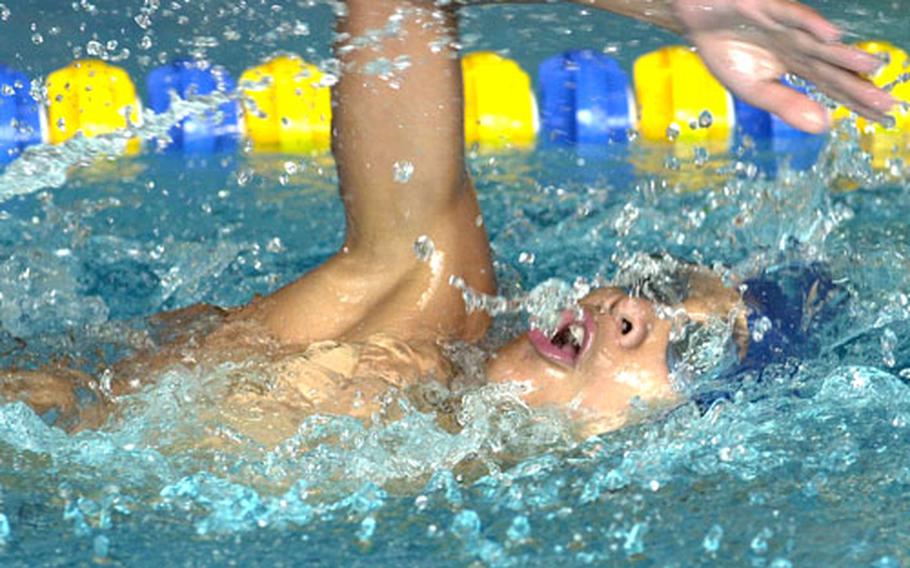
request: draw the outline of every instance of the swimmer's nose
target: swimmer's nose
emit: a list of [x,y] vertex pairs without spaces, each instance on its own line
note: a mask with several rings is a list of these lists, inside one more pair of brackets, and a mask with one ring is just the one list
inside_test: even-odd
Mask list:
[[624,298],[616,307],[614,314],[619,326],[619,344],[626,349],[634,349],[643,343],[648,334],[651,310],[650,302],[637,298]]

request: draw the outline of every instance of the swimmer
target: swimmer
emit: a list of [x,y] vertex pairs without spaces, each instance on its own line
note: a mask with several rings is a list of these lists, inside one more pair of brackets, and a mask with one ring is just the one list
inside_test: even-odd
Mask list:
[[[348,0],[339,19],[336,52],[343,73],[333,91],[333,149],[346,216],[346,237],[340,250],[322,265],[274,293],[232,310],[200,306],[157,317],[164,330],[176,330],[167,347],[117,364],[110,384],[53,372],[9,373],[0,380],[0,396],[29,402],[38,412],[58,412],[61,425],[71,430],[99,425],[121,395],[142,388],[145,380],[171,365],[201,365],[218,358],[268,360],[274,380],[265,392],[230,393],[235,407],[264,407],[275,422],[284,420],[289,434],[305,413],[347,414],[368,420],[386,390],[407,388],[429,377],[445,384],[452,380],[453,366],[444,354],[444,344],[479,341],[491,323],[486,313],[467,311],[461,291],[449,283],[455,275],[478,293],[496,292],[491,252],[472,182],[465,166],[461,72],[456,46],[458,9],[469,1]],[[635,400],[653,408],[679,405],[698,376],[748,358],[751,309],[735,287],[727,287],[710,271],[663,258],[651,258],[656,269],[648,276],[591,292],[548,333],[532,329],[490,356],[485,367],[489,381],[522,383],[527,405],[565,409],[585,435],[617,428],[628,422]],[[581,5],[609,10],[662,25],[689,38],[720,79],[748,102],[775,112],[795,126],[814,132],[827,128],[826,112],[815,102],[777,83],[783,71],[795,71],[865,116],[880,121],[891,104],[890,97],[859,77],[880,65],[879,59],[839,43],[839,30],[810,9],[793,1],[678,0],[674,2],[582,0]],[[410,65],[391,81],[367,70],[374,60],[406,58]],[[705,338],[713,333],[726,333],[715,354],[704,354]],[[77,385],[99,400],[84,410],[73,393]],[[423,260],[413,250],[419,238],[433,243],[433,251]],[[406,184],[395,178],[402,163],[414,169]],[[401,26],[395,34],[381,34],[393,17]]]

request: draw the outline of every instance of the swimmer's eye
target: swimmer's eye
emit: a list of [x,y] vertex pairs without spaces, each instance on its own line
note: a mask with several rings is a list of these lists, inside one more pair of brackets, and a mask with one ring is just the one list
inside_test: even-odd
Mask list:
[[621,334],[626,335],[632,331],[633,327],[632,322],[625,318],[622,318],[621,323]]

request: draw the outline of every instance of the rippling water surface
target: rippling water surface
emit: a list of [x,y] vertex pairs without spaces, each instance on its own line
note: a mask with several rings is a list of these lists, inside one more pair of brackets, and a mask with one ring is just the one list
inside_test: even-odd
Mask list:
[[[0,565],[91,563],[185,565],[209,563],[249,565],[352,564],[516,565],[591,564],[804,566],[808,565],[910,566],[910,341],[908,171],[871,174],[849,139],[832,140],[813,172],[780,171],[773,179],[746,176],[730,156],[715,156],[706,166],[682,163],[698,191],[672,191],[667,185],[681,176],[660,166],[632,172],[653,149],[617,147],[595,153],[540,149],[526,154],[473,156],[472,163],[504,293],[515,296],[550,278],[612,276],[614,261],[657,249],[729,268],[737,276],[783,262],[822,262],[850,298],[824,328],[819,352],[740,377],[741,391],[706,411],[686,405],[661,418],[580,443],[572,442],[553,416],[525,412],[507,391],[483,388],[465,397],[458,418],[465,427],[454,433],[405,401],[393,401],[388,417],[369,429],[346,418],[315,417],[302,422],[294,435],[271,447],[234,435],[208,410],[234,377],[263,378],[254,361],[242,369],[226,363],[203,372],[179,366],[159,375],[157,386],[125,400],[123,413],[102,430],[66,436],[19,403],[0,407]],[[76,168],[58,187],[10,197],[0,207],[0,364],[28,369],[59,361],[102,377],[107,364],[159,341],[148,315],[201,302],[235,306],[284,283],[327,258],[341,243],[344,215],[336,199],[334,171],[329,160],[236,155],[188,162],[174,155],[148,154]],[[171,55],[203,54],[236,71],[285,48],[319,61],[328,57],[330,8],[320,3],[270,4],[225,2],[112,3],[82,2],[49,7],[38,1],[0,7],[0,59],[37,77],[99,48],[138,79]],[[641,28],[559,7],[471,12],[465,26],[467,47],[505,49],[531,70],[542,57],[574,45],[612,49],[623,61],[669,40]],[[910,45],[895,16],[910,8],[904,1],[844,6],[834,2],[819,7],[858,33]],[[492,341],[516,331],[521,323],[505,317],[495,327]]]

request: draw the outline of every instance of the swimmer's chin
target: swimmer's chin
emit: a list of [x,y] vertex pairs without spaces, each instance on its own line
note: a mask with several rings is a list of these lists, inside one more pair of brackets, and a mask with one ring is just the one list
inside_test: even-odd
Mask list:
[[629,401],[627,408],[621,411],[612,413],[598,413],[593,411],[585,412],[569,411],[569,417],[572,421],[576,436],[581,440],[619,430],[631,426],[660,420],[686,402],[680,395],[667,398],[655,399],[644,402],[639,399]]
[[527,406],[536,411],[554,411],[564,416],[571,425],[571,431],[580,439],[617,430],[626,426],[657,419],[685,402],[685,398],[670,387],[669,380],[649,381],[646,375],[637,375],[633,381],[626,374],[605,372],[605,374],[593,376],[588,373],[578,373],[575,369],[551,363],[540,355],[525,334],[507,344],[488,359],[486,369],[488,380],[492,383],[516,385],[519,389],[518,395]]

